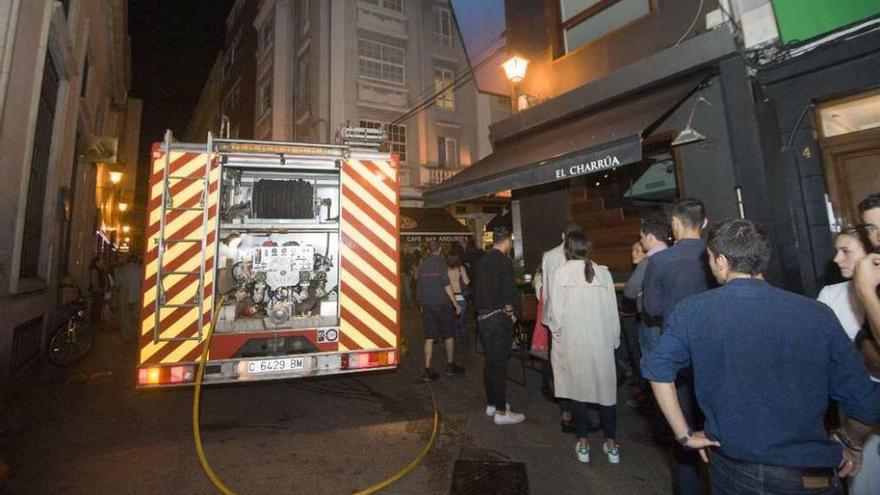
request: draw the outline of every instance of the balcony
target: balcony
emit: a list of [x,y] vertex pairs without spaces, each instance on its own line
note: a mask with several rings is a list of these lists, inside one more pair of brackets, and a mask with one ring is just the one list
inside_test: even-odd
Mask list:
[[421,166],[420,181],[422,187],[429,187],[440,183],[450,178],[462,170],[462,167],[454,168],[446,168],[427,166]]

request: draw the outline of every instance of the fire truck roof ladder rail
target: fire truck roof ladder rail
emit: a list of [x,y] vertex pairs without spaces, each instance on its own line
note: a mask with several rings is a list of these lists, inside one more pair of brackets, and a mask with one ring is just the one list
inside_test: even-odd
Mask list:
[[[204,323],[204,298],[207,240],[209,227],[208,206],[213,142],[209,134],[205,159],[205,165],[201,169],[204,174],[199,174],[197,169],[187,175],[171,175],[170,167],[173,138],[171,131],[167,129],[163,145],[164,161],[162,202],[160,208],[160,230],[158,239],[157,278],[157,292],[154,315],[155,319],[153,339],[155,343],[172,341],[193,340],[201,341]],[[198,308],[197,326],[198,330],[196,334],[190,337],[161,337],[161,320],[164,308]],[[178,243],[201,243],[200,263],[198,269],[190,271],[165,270],[164,255],[170,246]],[[198,237],[165,238],[168,212],[201,212],[202,220],[202,228]],[[197,294],[190,300],[171,302],[174,298],[168,298],[165,289],[165,276],[179,277],[198,276]],[[202,190],[200,199],[196,205],[176,208],[171,190],[177,184],[192,184],[201,182]],[[194,234],[199,233],[198,229]]]

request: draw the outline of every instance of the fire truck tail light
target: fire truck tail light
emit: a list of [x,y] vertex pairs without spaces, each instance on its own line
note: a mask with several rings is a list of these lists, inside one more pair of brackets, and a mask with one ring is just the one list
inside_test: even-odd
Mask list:
[[194,380],[194,366],[172,366],[170,369],[170,383],[174,384],[177,383],[181,383],[190,382]]
[[138,371],[138,385],[143,386],[189,383],[194,381],[195,373],[195,367],[192,365],[178,365],[169,367],[156,367],[140,368]]
[[355,353],[342,355],[342,369],[359,369],[375,367],[381,367],[393,365],[397,364],[397,358],[396,351],[379,351]]

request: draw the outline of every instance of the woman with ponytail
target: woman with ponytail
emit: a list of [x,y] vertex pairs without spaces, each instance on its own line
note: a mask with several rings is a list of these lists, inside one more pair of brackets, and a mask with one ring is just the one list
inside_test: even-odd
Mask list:
[[608,457],[609,462],[615,464],[620,461],[620,449],[616,441],[616,372],[614,351],[619,345],[620,326],[612,277],[607,267],[595,264],[590,257],[591,246],[585,233],[574,232],[566,236],[564,246],[566,261],[557,271],[552,281],[551,297],[552,358],[554,365],[554,388],[557,397],[571,400],[577,438],[576,451],[578,461],[589,462],[590,450],[587,437],[591,427],[588,412],[590,405],[597,405],[604,436],[603,451]]

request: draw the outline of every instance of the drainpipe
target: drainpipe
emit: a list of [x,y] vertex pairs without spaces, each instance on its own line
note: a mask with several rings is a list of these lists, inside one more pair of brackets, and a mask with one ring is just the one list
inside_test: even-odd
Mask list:
[[2,65],[0,65],[0,123],[2,123],[4,113],[6,97],[11,71],[12,58],[16,37],[21,0],[12,0],[8,14],[4,19],[0,19],[0,32],[4,31],[6,32],[2,53],[0,53],[0,61],[2,61]]

